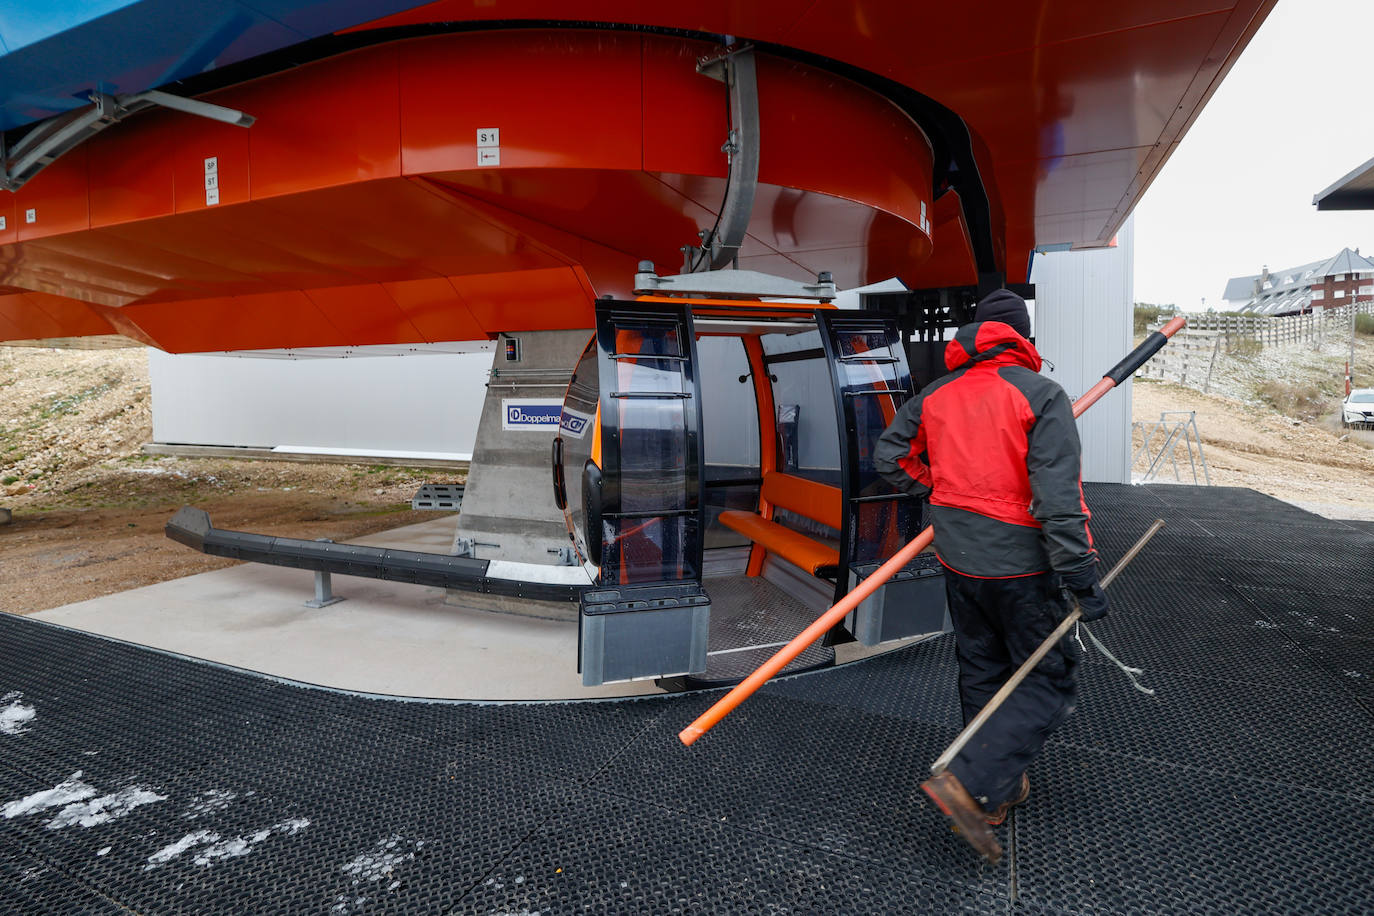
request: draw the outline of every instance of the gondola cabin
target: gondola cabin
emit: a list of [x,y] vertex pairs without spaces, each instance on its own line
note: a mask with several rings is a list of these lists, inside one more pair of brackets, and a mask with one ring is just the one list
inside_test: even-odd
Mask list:
[[[842,311],[827,305],[645,296],[632,301],[600,300],[594,333],[576,367],[563,404],[560,434],[554,444],[554,490],[578,558],[595,584],[581,596],[579,666],[585,685],[653,677],[673,686],[739,681],[921,530],[925,504],[893,489],[876,474],[872,458],[877,439],[913,388],[896,321],[874,312]],[[948,628],[940,566],[925,553],[868,600],[821,644],[800,655],[790,670],[834,663],[834,644],[855,639],[868,646]]]

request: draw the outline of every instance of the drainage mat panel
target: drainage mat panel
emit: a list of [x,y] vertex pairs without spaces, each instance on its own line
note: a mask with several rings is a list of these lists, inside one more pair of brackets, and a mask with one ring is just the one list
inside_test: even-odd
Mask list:
[[0,913],[28,916],[112,916],[128,913],[124,909],[104,898],[72,874],[72,865],[45,860],[0,838]]
[[761,689],[763,694],[782,696],[885,716],[960,728],[962,724],[957,685],[958,672],[952,635],[943,635],[855,664],[828,671],[775,680]]
[[1230,577],[1234,582],[1255,587],[1353,595],[1374,599],[1374,561],[1374,544],[1367,551],[1351,552],[1347,557],[1328,557],[1318,560],[1297,560],[1289,563],[1259,559],[1235,563],[1235,568]]
[[463,899],[459,914],[526,913],[1007,913],[1008,902],[1000,890],[981,881],[949,883],[913,867],[888,868],[750,830],[709,817],[693,817],[650,804],[588,792],[576,816],[549,823]]
[[1295,638],[1312,633],[1329,636],[1368,641],[1374,641],[1374,597],[1368,595],[1340,594],[1245,586],[1240,586],[1238,590],[1255,609]]
[[1052,741],[1032,769],[1032,797],[1015,815],[1017,878],[1021,900],[1077,913],[1193,913],[1229,916],[1239,913],[1367,913],[1374,909],[1374,872],[1370,864],[1369,825],[1374,817],[1374,804],[1324,793],[1133,761],[1114,755],[1067,747]]
[[1158,487],[1153,487],[1092,482],[1084,481],[1082,486],[1085,497],[1091,505],[1098,501],[1147,506],[1161,506],[1165,504],[1157,495]]
[[1323,668],[1333,680],[1339,683],[1341,688],[1362,693],[1374,692],[1374,641],[1346,639],[1323,634],[1304,633],[1293,636],[1304,655]]
[[321,709],[325,715],[363,735],[375,733],[451,751],[503,760],[510,766],[579,780],[590,774],[651,723],[667,708],[664,697],[608,703],[538,703],[498,704],[400,703],[384,699],[365,699],[335,695]]
[[1178,509],[1215,512],[1220,511],[1239,513],[1285,513],[1308,516],[1313,514],[1283,501],[1251,489],[1235,487],[1158,484],[1137,488],[1158,500],[1166,506]]
[[922,870],[940,880],[969,881],[974,862],[948,830],[944,818],[919,789],[932,761],[957,733],[956,729],[838,709],[834,707],[769,696],[756,696],[690,749],[676,745],[675,730],[685,724],[664,719],[602,773],[590,787],[786,840],[815,846],[874,863]]
[[[1087,626],[1123,663],[1149,671],[1183,674],[1307,691],[1327,691],[1333,687],[1328,671],[1299,650],[1299,646],[1265,618],[1258,617],[1254,623],[1216,619],[1215,615],[1199,615],[1183,625],[1158,614],[1145,614],[1116,603],[1108,617]],[[1111,662],[1083,635],[1084,660],[1095,668],[1098,664],[1110,666]],[[1104,673],[1093,670],[1092,677],[1119,677],[1114,668]],[[1179,606],[1185,610],[1192,596],[1179,595]]]
[[1154,672],[1145,679],[1156,692],[1152,698],[1136,692],[1122,676],[1095,664],[1081,676],[1078,709],[1055,734],[1055,740],[1155,761],[1374,798],[1374,721],[1343,692],[1320,694]]
[[12,819],[7,830],[34,853],[50,861],[78,863],[82,877],[134,912],[240,912],[292,914],[314,912],[427,912],[448,909],[540,823],[568,812],[569,798],[556,784],[435,757],[411,759],[404,767],[383,765],[365,773],[347,774],[322,764],[313,788],[282,792],[271,779],[249,783],[203,773],[194,780],[147,780],[142,787],[162,797],[124,813],[115,808],[107,823],[52,825],[61,807]]

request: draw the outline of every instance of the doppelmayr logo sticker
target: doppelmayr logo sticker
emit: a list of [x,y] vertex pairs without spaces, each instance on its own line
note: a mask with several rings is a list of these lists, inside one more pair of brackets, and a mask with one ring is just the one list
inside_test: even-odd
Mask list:
[[564,406],[562,413],[562,418],[560,426],[561,432],[565,436],[576,439],[582,439],[590,427],[594,417]]
[[559,428],[562,409],[562,401],[557,399],[502,399],[502,420],[503,430],[516,430],[556,432]]

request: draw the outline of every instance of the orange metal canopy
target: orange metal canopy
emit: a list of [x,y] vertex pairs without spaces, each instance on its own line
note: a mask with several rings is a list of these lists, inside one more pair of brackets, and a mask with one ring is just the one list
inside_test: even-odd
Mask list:
[[[544,26],[405,37],[416,23],[473,21],[474,6],[446,0],[373,24],[379,43],[222,90],[206,98],[257,116],[247,131],[174,113],[139,115],[73,151],[14,194],[0,195],[0,340],[122,333],[172,351],[459,340],[528,329],[591,326],[590,301],[598,294],[626,295],[638,259],[673,273],[699,229],[710,227],[725,190],[725,90],[693,69],[712,44],[675,35]],[[1000,3],[995,14],[966,5],[848,2],[665,5],[494,1],[480,9],[485,20],[614,22],[737,35],[827,57],[904,84],[948,107],[968,125],[988,195],[1000,269],[1020,280],[1033,245],[1107,242],[1272,3]],[[898,275],[915,287],[975,282],[977,272],[968,225],[955,194],[934,195],[932,145],[910,118],[879,93],[821,67],[762,52],[759,59],[760,186],[740,266],[802,279],[829,269],[842,287]],[[500,128],[500,165],[477,165],[476,131]],[[207,204],[205,175],[214,157],[219,203]]]

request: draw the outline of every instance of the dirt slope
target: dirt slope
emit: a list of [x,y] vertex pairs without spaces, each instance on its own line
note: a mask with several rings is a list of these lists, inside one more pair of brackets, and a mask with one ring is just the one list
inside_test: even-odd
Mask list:
[[[1319,348],[1308,345],[1268,347],[1257,353],[1225,355],[1214,370],[1211,394],[1172,384],[1135,380],[1133,396],[1134,421],[1148,423],[1157,421],[1162,411],[1196,411],[1196,421],[1213,484],[1249,487],[1330,517],[1374,519],[1374,433],[1340,428],[1338,412],[1349,343],[1332,341]],[[1360,338],[1356,352],[1356,384],[1370,385],[1374,377],[1374,338]],[[1193,482],[1184,451],[1177,452],[1184,482]],[[1174,479],[1173,469],[1166,469],[1157,478],[1166,481]],[[1147,468],[1142,459],[1133,468],[1138,474]]]
[[166,538],[162,528],[175,510],[188,503],[208,510],[218,527],[306,538],[350,539],[417,520],[408,503],[421,482],[458,482],[462,476],[443,470],[220,459],[151,458],[140,451],[152,435],[146,355],[143,350],[57,351],[0,347],[0,506],[13,510],[13,522],[0,526],[0,612],[26,613],[229,565],[232,561],[205,556]]

